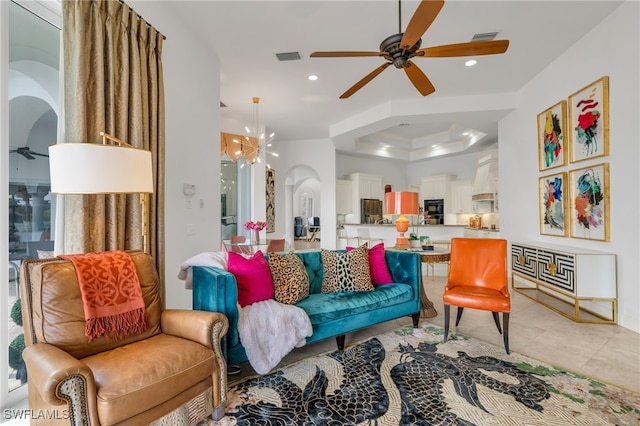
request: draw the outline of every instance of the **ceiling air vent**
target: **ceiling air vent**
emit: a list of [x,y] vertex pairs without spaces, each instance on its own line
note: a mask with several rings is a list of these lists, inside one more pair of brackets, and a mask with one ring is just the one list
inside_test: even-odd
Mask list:
[[285,52],[281,53],[276,53],[276,57],[277,57],[279,61],[281,61],[300,60],[301,56],[299,52]]
[[498,32],[489,32],[487,33],[478,33],[474,35],[471,41],[473,42],[478,41],[490,41],[495,39],[495,38],[498,34]]
[[226,108],[226,106],[221,100],[220,103],[220,108]]

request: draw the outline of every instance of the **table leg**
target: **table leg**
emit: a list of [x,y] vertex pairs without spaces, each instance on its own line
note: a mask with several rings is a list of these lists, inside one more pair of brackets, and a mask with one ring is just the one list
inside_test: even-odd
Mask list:
[[421,290],[421,317],[428,318],[432,318],[437,316],[437,312],[434,305],[432,301],[429,300],[425,290],[423,281],[421,276],[420,282]]

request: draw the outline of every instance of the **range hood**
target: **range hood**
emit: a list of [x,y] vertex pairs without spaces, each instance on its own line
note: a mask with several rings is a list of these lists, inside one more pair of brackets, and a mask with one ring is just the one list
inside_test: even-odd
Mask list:
[[497,150],[492,150],[492,151],[480,157],[472,192],[472,201],[494,201],[495,191],[496,191],[495,182],[499,175],[498,172],[498,163]]

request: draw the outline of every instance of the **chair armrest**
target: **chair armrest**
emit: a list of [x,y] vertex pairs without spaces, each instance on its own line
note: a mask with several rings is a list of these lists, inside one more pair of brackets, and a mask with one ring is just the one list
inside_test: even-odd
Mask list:
[[[22,355],[29,375],[30,390],[37,389],[42,400],[51,405],[59,405],[68,404],[72,416],[82,415],[91,417],[90,424],[99,424],[97,417],[96,398],[97,398],[95,381],[91,369],[84,363],[57,347],[46,343],[39,343],[25,347]],[[80,399],[83,395],[85,399]]]
[[225,315],[217,312],[178,310],[164,310],[161,316],[161,326],[163,333],[180,337],[197,342],[213,350],[217,368],[212,376],[214,409],[216,416],[223,414],[226,400],[227,384],[227,366],[223,352],[221,342],[228,329],[229,324]]
[[169,309],[162,312],[161,319],[161,326],[163,333],[180,337],[197,342],[209,348],[214,348],[214,340],[219,345],[220,339],[226,334],[228,327],[228,320],[223,314],[214,312],[179,310],[173,310]]

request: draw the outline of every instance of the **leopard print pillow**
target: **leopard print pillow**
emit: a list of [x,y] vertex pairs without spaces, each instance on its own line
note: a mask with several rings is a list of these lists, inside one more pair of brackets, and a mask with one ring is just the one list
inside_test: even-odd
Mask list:
[[310,287],[310,283],[307,271],[301,259],[291,251],[285,255],[274,253],[269,254],[268,262],[274,284],[275,294],[275,300],[281,303],[293,305],[309,296]]
[[371,279],[367,245],[365,244],[347,253],[343,253],[322,249],[323,277],[321,293],[364,291],[373,291],[374,289]]

